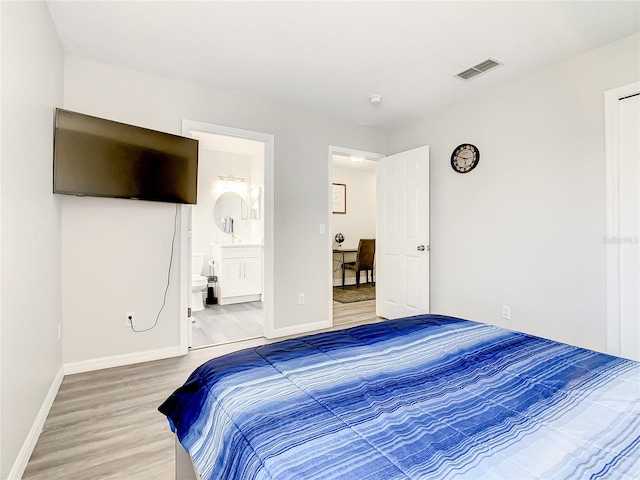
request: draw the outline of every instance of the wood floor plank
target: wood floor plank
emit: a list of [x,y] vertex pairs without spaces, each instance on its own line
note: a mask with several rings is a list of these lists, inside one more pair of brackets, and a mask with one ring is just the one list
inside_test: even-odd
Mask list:
[[193,313],[192,322],[192,342],[193,348],[200,348],[218,344],[260,337],[264,335],[264,302],[257,301],[227,305],[207,305],[205,309]]
[[[67,376],[65,376],[23,477],[24,480],[91,480],[98,479],[123,480],[172,479],[174,475],[174,441],[166,418],[157,411],[158,406],[178,387],[182,385],[192,371],[207,360],[233,351],[269,343],[267,339],[260,338],[190,351],[186,356]],[[375,300],[348,304],[334,303],[334,326],[330,330],[384,320],[375,315]]]

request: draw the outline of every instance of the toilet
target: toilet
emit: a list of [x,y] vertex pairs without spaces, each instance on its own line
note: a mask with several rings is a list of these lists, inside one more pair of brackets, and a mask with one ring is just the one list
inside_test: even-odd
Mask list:
[[207,287],[207,277],[202,275],[204,263],[204,253],[193,253],[192,254],[192,277],[191,286],[192,294],[191,307],[192,311],[199,311],[204,310],[203,292]]

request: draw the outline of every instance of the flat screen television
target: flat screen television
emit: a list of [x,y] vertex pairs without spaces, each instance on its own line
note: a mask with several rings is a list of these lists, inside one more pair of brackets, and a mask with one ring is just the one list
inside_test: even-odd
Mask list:
[[135,199],[162,202],[196,204],[197,196],[198,145],[196,140],[57,108],[55,114],[53,192],[58,194]]

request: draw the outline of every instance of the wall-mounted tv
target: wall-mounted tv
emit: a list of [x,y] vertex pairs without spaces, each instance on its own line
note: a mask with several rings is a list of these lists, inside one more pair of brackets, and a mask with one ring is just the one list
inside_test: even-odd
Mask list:
[[53,193],[72,195],[123,198],[175,203],[195,204],[197,198],[198,144],[196,140],[61,109],[56,109],[55,116]]

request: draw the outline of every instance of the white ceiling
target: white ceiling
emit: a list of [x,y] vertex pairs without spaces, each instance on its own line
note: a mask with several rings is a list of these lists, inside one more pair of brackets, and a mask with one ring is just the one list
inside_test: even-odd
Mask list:
[[352,160],[350,156],[337,154],[332,155],[332,161],[333,167],[345,168],[362,172],[375,172],[377,165],[377,161],[375,160],[363,158],[363,160],[359,162]]
[[[416,1],[297,2],[194,1],[173,1],[48,1],[65,53],[125,68],[228,90],[319,112],[358,123],[387,128],[394,128],[489,88],[631,34],[640,30],[640,1]],[[458,73],[491,57],[505,64],[468,82],[453,77]],[[383,95],[382,105],[372,106],[367,100],[373,94]]]

